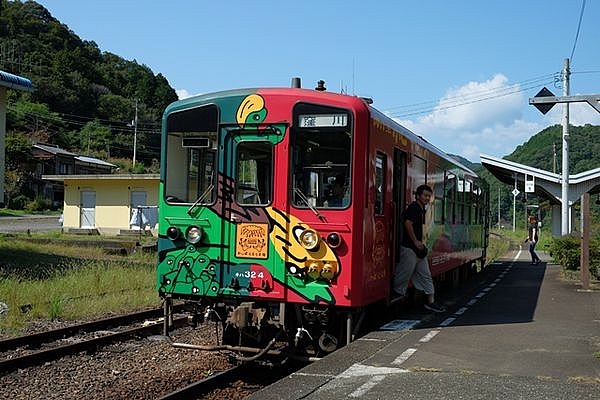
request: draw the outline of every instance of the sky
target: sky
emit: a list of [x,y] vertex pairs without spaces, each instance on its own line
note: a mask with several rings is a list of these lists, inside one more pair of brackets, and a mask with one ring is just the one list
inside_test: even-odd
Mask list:
[[[174,0],[170,1],[128,0],[83,1],[79,0],[38,0],[53,15],[82,39],[95,42],[101,51],[112,53],[147,66],[156,74],[161,73],[182,98],[197,94],[237,88],[291,86],[291,77],[301,77],[303,88],[314,88],[318,80],[323,79],[328,90],[373,98],[375,107],[444,151],[479,163],[480,153],[502,158],[546,127],[561,123],[564,105],[558,104],[544,116],[527,102],[544,86],[558,96],[564,95],[561,74],[565,58],[570,60],[570,95],[592,95],[600,92],[600,0],[505,0],[501,1],[449,0],[256,0],[252,2],[232,0]],[[569,105],[571,125],[600,124],[600,114],[585,102]]]

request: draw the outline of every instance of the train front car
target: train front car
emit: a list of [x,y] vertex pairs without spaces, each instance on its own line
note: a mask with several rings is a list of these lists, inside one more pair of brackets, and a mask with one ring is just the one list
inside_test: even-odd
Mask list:
[[349,339],[352,323],[350,310],[340,319],[339,307],[349,306],[348,292],[351,276],[342,274],[352,256],[350,243],[352,239],[352,152],[356,107],[366,113],[366,106],[357,98],[301,89],[259,89],[222,92],[179,101],[168,107],[163,117],[159,243],[157,282],[159,293],[165,300],[165,310],[168,315],[173,299],[182,299],[195,306],[199,319],[205,316],[224,325],[222,343],[232,349],[266,349],[274,343],[283,343],[291,352],[318,356],[332,351]]

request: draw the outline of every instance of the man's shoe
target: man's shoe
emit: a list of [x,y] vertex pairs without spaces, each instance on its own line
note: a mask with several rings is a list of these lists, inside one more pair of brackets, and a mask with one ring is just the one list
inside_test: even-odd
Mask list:
[[446,311],[446,308],[434,302],[430,303],[425,303],[424,306],[427,309],[434,312],[438,313],[442,313]]
[[540,264],[542,261],[541,260],[537,260],[535,264],[536,265]]

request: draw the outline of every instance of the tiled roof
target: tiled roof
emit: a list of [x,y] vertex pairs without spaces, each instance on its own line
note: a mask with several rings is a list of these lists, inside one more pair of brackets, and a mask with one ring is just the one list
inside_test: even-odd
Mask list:
[[34,144],[33,146],[34,148],[38,148],[49,153],[54,154],[58,154],[70,156],[75,156],[76,154],[67,151],[56,146],[44,144]]

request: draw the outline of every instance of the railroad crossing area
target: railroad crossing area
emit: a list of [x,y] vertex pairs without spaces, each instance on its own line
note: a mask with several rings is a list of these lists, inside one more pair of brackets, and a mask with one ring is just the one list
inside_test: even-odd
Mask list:
[[441,293],[439,300],[449,308],[445,314],[431,314],[412,308],[399,311],[394,322],[366,335],[340,350],[253,394],[249,399],[339,399],[343,398],[382,399],[408,398],[413,399],[597,399],[600,392],[600,284],[594,283],[591,290],[582,290],[580,282],[562,279],[561,266],[549,263],[547,254],[540,265],[530,265],[529,253],[525,249],[508,254],[506,258],[489,266],[476,278],[450,293]]

